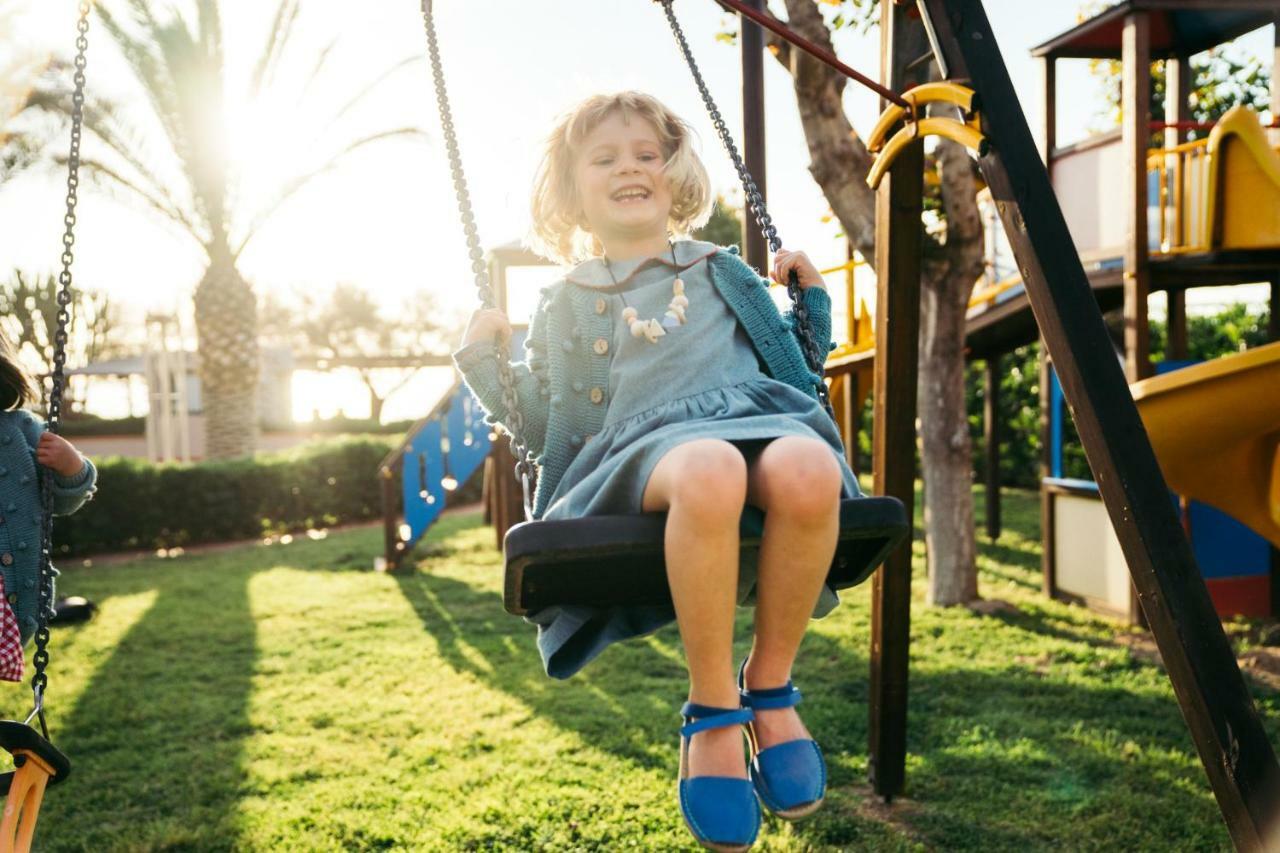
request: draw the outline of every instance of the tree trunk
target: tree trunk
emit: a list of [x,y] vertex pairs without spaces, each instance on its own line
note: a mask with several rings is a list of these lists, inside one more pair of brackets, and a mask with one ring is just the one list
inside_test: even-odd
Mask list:
[[252,455],[256,447],[258,424],[257,400],[259,381],[259,360],[256,301],[251,288],[241,275],[228,253],[214,252],[212,263],[195,291],[195,319],[200,360],[199,371],[206,437],[205,458],[212,460],[229,459]]
[[[965,314],[972,287],[983,270],[984,242],[971,160],[963,147],[942,139],[934,151],[939,168],[946,229],[945,240],[927,239],[924,249],[926,260],[922,280],[921,327],[918,399],[923,435],[926,547],[930,573],[929,601],[943,605],[960,603],[977,598],[971,450],[965,406],[964,361]],[[866,258],[874,255],[874,195],[864,181],[873,159],[844,113],[842,94],[846,81],[841,75],[800,52],[774,41],[777,59],[792,75],[801,119],[811,159],[810,171],[852,241]],[[789,27],[809,40],[832,50],[830,34],[816,0],[786,0]]]
[[919,358],[918,410],[921,418],[924,495],[924,522],[929,573],[928,603],[944,606],[963,603],[978,598],[975,562],[975,540],[972,495],[972,450],[965,407],[964,306],[953,296],[959,288],[952,276],[931,277],[922,280]]
[[919,357],[918,409],[921,419],[926,543],[929,571],[928,603],[944,606],[961,604],[978,598],[976,567],[976,538],[972,492],[972,450],[965,398],[965,335],[967,306],[975,282],[983,270],[984,248],[980,216],[976,204],[972,162],[963,146],[942,139],[935,150],[947,226],[942,264],[926,264],[922,282]]

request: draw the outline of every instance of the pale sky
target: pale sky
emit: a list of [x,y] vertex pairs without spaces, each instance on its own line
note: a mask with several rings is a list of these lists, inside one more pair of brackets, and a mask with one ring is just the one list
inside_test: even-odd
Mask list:
[[[341,34],[330,73],[317,82],[306,119],[293,119],[283,103],[238,119],[246,147],[258,151],[257,174],[268,174],[274,162],[304,159],[305,130],[323,120],[358,87],[406,56],[423,59],[394,74],[349,122],[350,138],[382,128],[418,124],[431,136],[425,143],[392,142],[359,155],[294,198],[255,239],[241,260],[241,270],[260,292],[329,287],[339,281],[355,282],[392,307],[425,288],[461,315],[471,311],[475,298],[438,123],[417,0],[368,0],[362,3],[304,3],[298,48],[318,46]],[[442,0],[435,5],[445,68],[481,239],[490,246],[521,238],[528,229],[528,195],[542,139],[555,116],[588,94],[634,87],[653,93],[694,125],[717,191],[740,199],[735,177],[659,8],[652,0]],[[191,294],[205,266],[199,248],[151,215],[87,190],[81,196],[75,274],[81,286],[104,289],[139,316],[145,310],[189,312]],[[821,266],[844,260],[836,223],[821,221],[829,208],[807,169],[808,160],[789,76],[775,61],[766,65],[769,207],[786,246],[807,250]],[[55,270],[60,247],[63,178],[32,174],[0,190],[0,269]],[[1077,1],[1027,2],[1023,0],[989,0],[987,11],[1034,131],[1042,108],[1039,69],[1027,50],[1075,24]],[[675,6],[709,86],[736,138],[742,133],[738,50],[713,38],[730,20],[712,0],[680,0]],[[74,39],[75,3],[69,0],[23,0],[31,10],[11,43],[66,50]],[[1059,71],[1060,140],[1079,138],[1095,114],[1099,91],[1081,62],[1066,62]],[[229,65],[245,70],[257,52],[273,3],[223,0]],[[100,27],[90,25],[89,89],[122,98],[129,94],[127,74]],[[873,77],[878,73],[878,36],[842,31],[835,46],[843,60]],[[855,127],[865,135],[876,116],[876,97],[850,82],[845,101]],[[1267,56],[1272,34],[1268,27],[1240,41],[1241,48]],[[528,310],[529,301],[513,297],[512,317]],[[303,49],[298,69],[313,60],[313,52]]]

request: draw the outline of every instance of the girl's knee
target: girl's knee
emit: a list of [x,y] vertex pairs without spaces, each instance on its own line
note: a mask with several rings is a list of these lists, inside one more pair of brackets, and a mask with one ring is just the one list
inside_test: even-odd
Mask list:
[[680,504],[682,509],[702,513],[739,515],[745,502],[747,479],[747,469],[744,457],[732,444],[721,440],[699,440],[680,446],[681,464],[673,472],[672,504]]
[[829,511],[840,498],[843,478],[839,463],[830,447],[820,440],[801,437],[789,437],[776,440],[761,458],[761,463],[767,465],[768,491],[771,499],[768,511],[800,516],[816,516]]

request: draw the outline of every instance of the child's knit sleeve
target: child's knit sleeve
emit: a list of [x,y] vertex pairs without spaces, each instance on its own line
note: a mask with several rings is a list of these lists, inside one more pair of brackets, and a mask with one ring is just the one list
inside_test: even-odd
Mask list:
[[[524,345],[526,357],[524,361],[511,363],[519,410],[523,417],[523,438],[529,450],[535,458],[542,455],[545,445],[550,396],[548,376],[546,318],[549,298],[545,292],[533,315]],[[491,340],[476,341],[453,353],[453,359],[465,382],[488,414],[486,422],[501,424],[509,433],[511,420],[500,383],[496,347]]]
[[[80,508],[96,493],[97,469],[88,457],[83,457],[83,466],[80,472],[70,477],[65,477],[55,472],[53,476],[53,514],[58,515],[70,515]],[[20,424],[33,456],[41,434],[46,431],[47,425],[37,416],[24,410],[25,417]]]
[[[815,287],[804,289],[801,297],[807,310],[811,328],[824,360],[831,347],[831,297],[824,287]],[[795,336],[803,351],[804,343],[800,336],[796,321],[794,306],[783,315],[786,326]]]

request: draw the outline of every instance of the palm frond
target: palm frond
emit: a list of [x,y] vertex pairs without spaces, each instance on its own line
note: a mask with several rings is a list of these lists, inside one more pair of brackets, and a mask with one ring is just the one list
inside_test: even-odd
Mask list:
[[341,161],[360,149],[375,143],[396,138],[426,138],[426,133],[419,127],[403,127],[371,134],[353,141],[316,168],[294,177],[285,184],[274,198],[255,215],[242,238],[233,250],[233,259],[239,256],[261,227],[285,202],[311,181],[337,167]]
[[250,87],[251,94],[255,96],[273,79],[278,65],[293,31],[299,12],[298,0],[281,0],[268,33],[266,43],[254,69]]
[[422,62],[422,56],[412,55],[402,59],[389,67],[376,77],[370,81],[345,102],[330,118],[320,133],[332,127],[383,83],[397,72],[404,68]]
[[165,28],[154,16],[144,0],[130,0],[135,25],[143,31],[144,38],[134,37],[103,4],[98,4],[95,8],[102,25],[133,71],[139,82],[178,159],[184,162],[190,159],[189,130],[183,126],[178,87],[164,56],[159,50],[156,36]]
[[[84,129],[112,152],[132,172],[126,183],[144,188],[148,191],[139,195],[152,205],[157,198],[163,201],[166,208],[180,216],[184,221],[193,222],[197,217],[180,202],[177,196],[158,176],[161,171],[155,158],[149,155],[145,141],[146,135],[127,123],[112,103],[96,97],[88,97],[84,109]],[[35,87],[29,95],[25,112],[43,112],[69,120],[71,112],[70,98],[63,85],[48,83]]]
[[[81,160],[81,165],[91,177],[103,179],[109,184],[113,184],[147,203],[151,208],[179,226],[194,239],[204,247],[208,239],[197,224],[191,220],[179,209],[168,204],[163,196],[154,194],[146,187],[123,175],[100,161],[92,159]],[[59,164],[65,166],[68,159],[64,156],[56,159]]]

